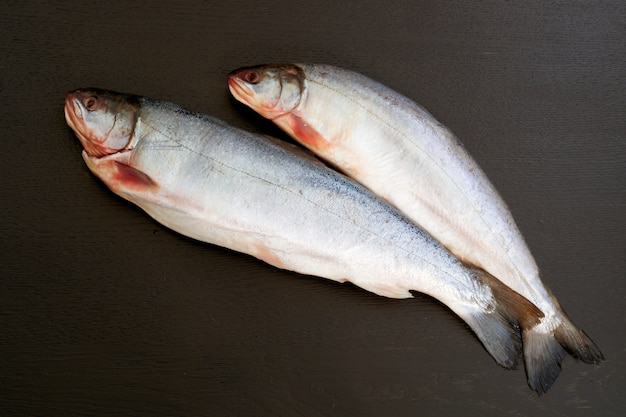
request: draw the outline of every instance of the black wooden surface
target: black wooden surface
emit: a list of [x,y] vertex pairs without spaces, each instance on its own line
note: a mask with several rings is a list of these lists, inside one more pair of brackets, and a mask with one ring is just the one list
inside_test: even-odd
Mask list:
[[[625,384],[626,156],[626,8],[623,1],[487,2],[410,0],[388,1],[167,1],[135,2],[5,1],[0,4],[1,197],[0,234],[0,416],[408,416],[412,415],[549,416],[623,416],[626,408]],[[546,396],[537,397],[526,385],[524,372],[499,369],[464,323],[440,304],[426,297],[401,301],[384,299],[351,286],[277,270],[252,258],[180,237],[107,190],[87,169],[80,156],[80,145],[62,117],[65,92],[88,85],[170,100],[241,127],[282,137],[275,127],[229,97],[225,75],[236,67],[268,62],[322,62],[346,67],[373,77],[421,103],[461,138],[506,199],[550,286],[572,318],[599,344],[608,360],[597,367],[566,359],[560,379]]]

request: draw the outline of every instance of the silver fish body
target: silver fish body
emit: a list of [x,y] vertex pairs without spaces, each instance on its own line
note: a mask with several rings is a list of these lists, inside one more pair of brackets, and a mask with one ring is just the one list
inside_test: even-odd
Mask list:
[[78,90],[68,94],[65,108],[66,120],[84,146],[83,157],[89,169],[115,193],[139,206],[160,223],[187,236],[255,256],[277,267],[343,282],[348,281],[379,295],[397,298],[410,298],[413,290],[433,296],[448,306],[470,326],[496,361],[504,367],[514,367],[520,360],[521,342],[519,328],[534,326],[543,315],[536,307],[482,270],[465,266],[429,235],[364,188],[320,163],[270,139],[234,128],[216,119],[188,111],[174,104],[99,90]]
[[532,386],[539,391],[546,391],[557,376],[565,349],[585,362],[596,363],[602,359],[602,354],[595,344],[569,320],[548,288],[542,282],[538,267],[505,203],[479,166],[452,132],[416,103],[379,83],[357,73],[328,65],[292,64],[286,65],[263,65],[235,70],[229,75],[229,87],[235,97],[278,125],[294,138],[330,164],[356,180],[393,205],[438,240],[464,262],[485,270],[539,307],[545,316],[539,325],[525,335],[526,364]]

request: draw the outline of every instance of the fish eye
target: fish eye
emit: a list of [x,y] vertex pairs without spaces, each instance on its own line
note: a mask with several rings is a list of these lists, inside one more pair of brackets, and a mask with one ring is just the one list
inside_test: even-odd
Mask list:
[[254,84],[258,83],[259,82],[261,77],[260,76],[257,71],[248,71],[244,76],[244,80],[249,83]]
[[97,99],[95,96],[92,96],[88,97],[83,100],[83,104],[87,110],[91,111],[95,109],[97,103]]

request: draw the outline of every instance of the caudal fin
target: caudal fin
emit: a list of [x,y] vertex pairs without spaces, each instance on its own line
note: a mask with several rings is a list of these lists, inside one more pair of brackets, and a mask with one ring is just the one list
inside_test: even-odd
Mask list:
[[575,358],[589,364],[596,364],[604,360],[604,357],[598,346],[586,335],[584,331],[576,327],[569,319],[565,318],[560,326],[555,331],[555,337],[564,348]]
[[[567,353],[586,363],[598,363],[604,359],[600,350],[594,342],[581,330],[574,325],[560,308],[558,316],[547,317],[532,303],[489,274],[479,270],[481,281],[490,286],[497,302],[496,311],[521,330],[524,361],[529,386],[540,395],[548,391],[561,372],[561,364]],[[480,335],[481,330],[474,329],[487,349],[501,365],[506,366],[506,362],[502,363],[498,356],[504,350],[498,347],[502,343],[502,338],[486,342]]]
[[561,372],[561,363],[566,354],[565,350],[557,340],[552,332],[543,330],[541,325],[523,331],[524,354],[525,366],[529,386],[540,395],[548,391]]
[[581,330],[576,327],[563,313],[560,317],[553,318],[561,323],[551,332],[548,324],[541,324],[531,329],[522,332],[523,336],[525,367],[529,386],[540,395],[548,391],[558,376],[561,370],[561,363],[567,353],[586,363],[598,363],[604,359],[600,350],[594,342]]
[[526,299],[483,270],[476,269],[475,274],[480,281],[491,289],[494,297],[494,304],[488,309],[478,309],[468,314],[460,314],[476,334],[486,349],[500,366],[510,369],[514,368],[522,361],[522,338],[520,334],[520,329],[533,327],[539,322],[543,314],[539,309]]

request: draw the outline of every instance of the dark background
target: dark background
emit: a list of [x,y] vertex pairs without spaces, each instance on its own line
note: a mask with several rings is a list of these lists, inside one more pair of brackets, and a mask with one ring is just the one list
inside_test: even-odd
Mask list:
[[[326,1],[151,1],[137,2],[3,1],[0,6],[1,197],[0,232],[0,416],[410,416],[414,415],[547,416],[623,416],[626,408],[626,321],[624,317],[626,254],[626,7],[623,1]],[[249,257],[187,239],[160,226],[135,207],[112,194],[87,170],[80,155],[81,147],[62,117],[66,91],[80,87],[93,86],[169,100],[251,130],[285,138],[278,130],[229,96],[225,75],[236,67],[269,62],[318,62],[338,65],[366,74],[416,100],[457,133],[506,199],[549,285],[573,319],[599,344],[608,360],[597,367],[566,358],[560,378],[549,393],[540,398],[527,387],[523,370],[507,371],[497,366],[463,322],[443,306],[424,296],[402,301],[380,298],[355,287],[281,271]]]

